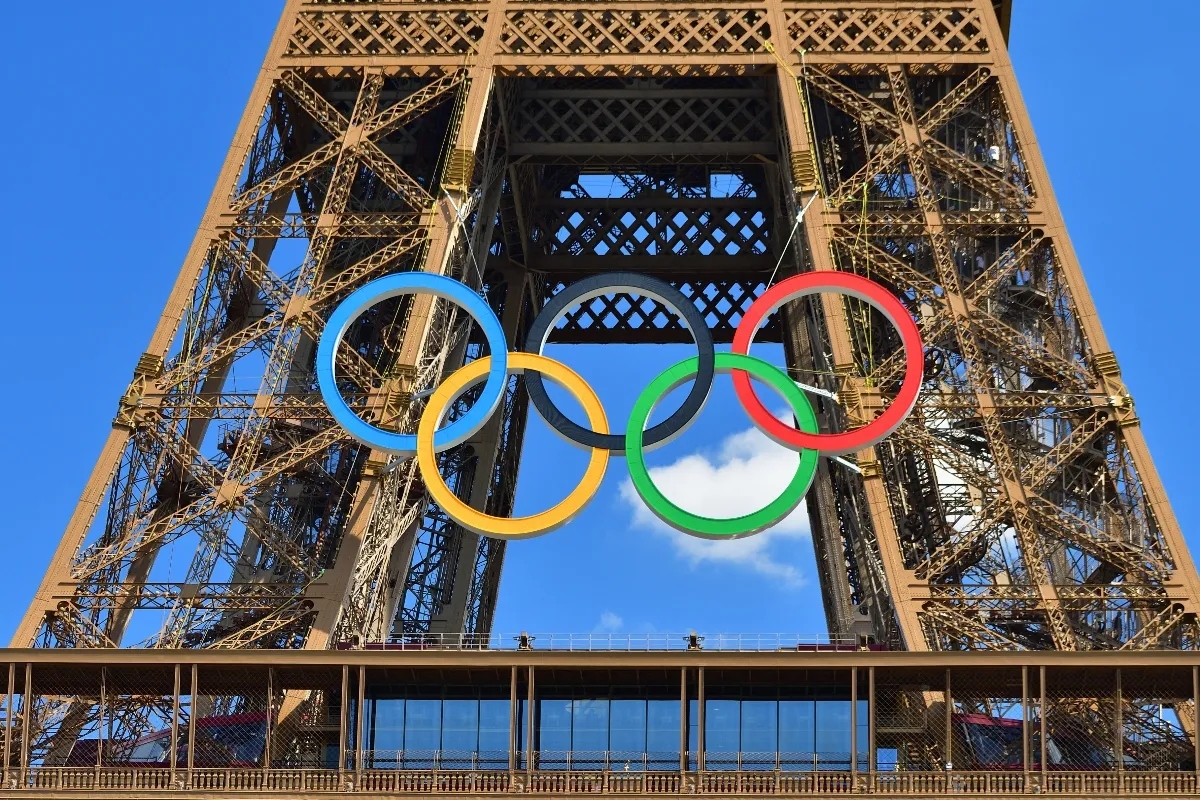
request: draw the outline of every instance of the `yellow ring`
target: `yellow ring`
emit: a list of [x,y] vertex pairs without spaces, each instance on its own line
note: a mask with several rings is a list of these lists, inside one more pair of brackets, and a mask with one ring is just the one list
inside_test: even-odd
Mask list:
[[[504,540],[530,538],[550,532],[570,522],[596,494],[604,477],[610,455],[608,449],[593,449],[583,480],[563,501],[549,510],[525,517],[502,518],[485,514],[469,506],[451,491],[438,471],[433,445],[434,433],[452,402],[467,388],[485,378],[490,368],[491,358],[485,357],[469,363],[449,376],[431,396],[419,422],[416,439],[416,454],[428,495],[447,515],[466,528],[481,535]],[[547,357],[530,353],[508,353],[508,372],[517,374],[527,369],[535,370],[573,395],[583,408],[592,430],[604,435],[610,431],[600,399],[582,377],[563,364]]]

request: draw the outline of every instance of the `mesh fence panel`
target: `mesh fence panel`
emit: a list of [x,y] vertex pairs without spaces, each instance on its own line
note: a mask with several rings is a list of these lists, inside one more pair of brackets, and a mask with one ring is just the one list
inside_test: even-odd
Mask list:
[[1020,669],[954,670],[951,675],[951,753],[949,759],[956,770],[1009,771],[1024,769],[1025,735],[1027,731],[1023,701],[1022,674]]
[[1192,771],[1196,768],[1193,743],[1188,731],[1195,728],[1195,714],[1191,669],[1165,670],[1128,669],[1121,669],[1122,759],[1124,769],[1142,771]]
[[341,693],[340,676],[304,673],[299,671],[274,670],[271,677],[271,734],[270,763],[272,768],[336,769],[338,765],[337,751],[341,708]]
[[945,710],[944,675],[940,673],[910,674],[897,670],[877,673],[875,692],[876,746],[876,769],[880,772],[924,771],[943,770],[947,758],[945,752]]
[[265,754],[269,699],[266,675],[261,671],[234,672],[210,670],[200,667],[197,671],[197,683],[191,696],[188,738],[193,766],[198,769],[262,767]]
[[3,695],[0,699],[0,755],[3,771],[1,784],[6,788],[16,788],[16,775],[19,770],[21,697],[19,693],[23,685],[23,671],[19,672],[15,663],[0,667],[0,678]]
[[100,667],[50,668],[35,664],[32,669],[32,692],[28,714],[29,753],[28,764],[32,770],[47,768],[94,768],[99,764],[105,712],[101,701],[102,671]]
[[1033,733],[1033,756],[1040,761],[1044,751],[1046,770],[1084,770],[1113,769],[1116,764],[1115,749],[1117,716],[1116,692],[1117,684],[1114,670],[1066,670],[1048,669],[1046,673],[1045,728],[1045,743],[1041,741],[1040,725]]
[[172,721],[175,713],[174,696],[175,669],[172,665],[136,668],[105,668],[102,765],[112,767],[170,767],[172,751],[178,752],[172,741]]

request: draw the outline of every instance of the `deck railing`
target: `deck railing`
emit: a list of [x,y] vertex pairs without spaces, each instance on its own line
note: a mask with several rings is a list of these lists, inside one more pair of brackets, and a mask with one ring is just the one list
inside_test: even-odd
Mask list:
[[376,641],[345,641],[338,644],[338,649],[353,650],[506,650],[525,649],[567,652],[629,651],[633,652],[681,651],[695,649],[729,652],[756,652],[803,649],[824,650],[857,650],[861,646],[856,639],[820,633],[667,633],[626,634],[622,633],[522,633],[463,634],[459,633],[420,633],[399,635]]
[[1084,797],[1121,797],[1139,795],[1167,797],[1200,796],[1200,780],[1195,772],[1086,772],[1082,771],[1020,772],[947,771],[943,772],[770,772],[474,771],[405,770],[237,769],[97,768],[43,768],[10,774],[5,789],[35,792],[178,792],[182,790],[219,793],[350,793],[376,795],[439,794],[647,794],[758,795],[825,797],[865,794],[920,798],[933,795],[984,796],[1031,794]]

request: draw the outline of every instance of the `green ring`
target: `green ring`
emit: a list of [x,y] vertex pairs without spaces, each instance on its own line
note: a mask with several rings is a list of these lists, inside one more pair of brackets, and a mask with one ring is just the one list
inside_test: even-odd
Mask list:
[[[798,507],[813,482],[820,453],[809,449],[802,450],[796,473],[779,497],[763,508],[750,514],[730,519],[707,518],[681,509],[666,498],[653,483],[646,466],[643,451],[643,430],[654,409],[667,393],[696,375],[699,358],[694,356],[671,367],[655,378],[637,399],[626,430],[625,454],[633,486],[650,510],[665,523],[684,533],[705,539],[732,540],[756,534],[778,523]],[[804,392],[780,369],[758,358],[735,353],[717,353],[715,367],[718,372],[728,372],[734,369],[745,371],[782,395],[794,411],[800,430],[812,434],[820,432],[816,416]]]

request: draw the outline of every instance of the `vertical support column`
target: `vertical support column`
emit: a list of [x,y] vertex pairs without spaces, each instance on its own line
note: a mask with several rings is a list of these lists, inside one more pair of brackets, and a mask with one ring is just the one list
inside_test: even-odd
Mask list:
[[1192,680],[1193,744],[1194,767],[1197,777],[1197,786],[1200,786],[1200,666],[1192,666]]
[[[1046,232],[1059,256],[1062,271],[1074,302],[1078,323],[1094,355],[1110,352],[1110,348],[1069,236],[1019,86],[1007,48],[994,47],[995,72],[1024,161],[1035,189],[1034,209],[1042,212],[1046,219]],[[1129,422],[1120,426],[1121,435],[1127,447],[1162,535],[1166,539],[1175,568],[1173,578],[1183,584],[1187,600],[1184,607],[1194,613],[1200,601],[1200,577],[1151,456],[1141,428],[1133,416]],[[986,2],[980,2],[981,17],[985,25],[989,42],[1005,41],[998,21]],[[1126,394],[1119,372],[1102,376],[1108,393],[1118,397]]]
[[534,743],[536,738],[536,701],[535,668],[530,664],[527,674],[526,731],[525,765],[526,771],[526,789],[528,790],[533,768],[534,752]]
[[680,702],[680,743],[679,764],[681,773],[686,773],[688,769],[688,728],[689,722],[687,688],[687,668],[683,667],[680,672],[681,687]]
[[706,717],[705,669],[702,665],[698,669],[697,692],[698,707],[697,718],[697,766],[698,772],[703,773],[705,768],[706,734],[705,736]]
[[5,788],[9,787],[12,734],[13,724],[15,681],[15,663],[10,662],[8,666],[8,672],[3,750],[3,784]]
[[1040,787],[1044,792],[1046,788],[1046,781],[1047,733],[1047,726],[1046,722],[1047,712],[1046,704],[1047,700],[1046,666],[1039,666],[1040,695],[1039,710],[1039,722],[1040,744],[1039,762],[1041,777]]
[[[807,113],[796,83],[791,76],[780,72],[778,81],[781,116],[791,151],[792,174],[798,209],[812,200],[803,225],[814,270],[836,270],[828,227],[838,221],[838,213],[826,205],[815,170],[816,142],[812,140],[806,118]],[[908,650],[928,650],[921,627],[918,612],[919,603],[911,589],[916,579],[905,567],[890,504],[874,448],[857,452],[857,462],[862,468],[865,492],[885,574],[904,644]],[[842,298],[832,294],[821,294],[820,301],[835,368],[839,370],[855,363],[849,327]],[[777,52],[791,62],[791,43],[786,34],[788,28],[781,0],[772,0],[768,5]]]
[[346,754],[348,743],[348,731],[350,695],[349,664],[343,664],[341,674],[338,752],[339,785],[344,785],[344,776],[347,768],[346,759]]
[[194,784],[194,775],[193,777],[196,732],[198,725],[197,715],[199,686],[198,681],[198,664],[192,663],[190,671],[190,694],[188,736],[187,759],[186,765],[187,773],[187,786],[189,790]]
[[[442,631],[453,634],[465,634],[469,597],[475,566],[476,556],[481,538],[479,534],[463,529],[459,536],[458,549],[452,581],[452,595],[434,622],[442,624]],[[469,442],[475,449],[479,458],[470,492],[470,506],[480,510],[485,508],[492,482],[496,463],[500,457],[499,448],[505,421],[503,402],[486,424]],[[526,278],[524,271],[510,270],[508,276],[504,313],[501,322],[506,339],[511,343],[516,341],[524,305]],[[498,206],[500,196],[497,191],[494,205]],[[516,441],[509,446],[520,446]]]
[[31,715],[33,703],[32,690],[32,662],[27,662],[25,666],[24,689],[22,707],[22,730],[20,760],[21,787],[28,787],[28,774],[31,740]]
[[[166,355],[188,306],[193,288],[202,271],[210,245],[218,238],[218,228],[248,152],[253,146],[263,110],[268,105],[281,58],[289,40],[301,0],[288,0],[268,50],[263,66],[242,116],[203,217],[147,347],[146,355],[161,357]],[[132,434],[132,428],[122,424],[113,424],[41,582],[11,641],[12,648],[31,647],[48,611],[56,609],[59,583],[72,583],[71,564],[97,514],[101,510],[113,475]]]
[[366,737],[367,721],[365,706],[365,665],[360,665],[358,669],[358,681],[356,697],[357,701],[356,712],[355,749],[354,763],[355,773],[355,787],[361,786],[363,765],[363,743]]
[[175,663],[173,670],[173,696],[170,741],[170,770],[172,787],[176,786],[176,776],[178,765],[178,756],[181,683],[181,664]]
[[[493,0],[490,5],[487,28],[479,44],[476,57],[468,72],[469,83],[458,130],[448,132],[454,138],[441,186],[443,197],[435,198],[434,221],[429,230],[428,246],[423,267],[426,272],[445,273],[458,236],[463,234],[458,214],[473,175],[476,151],[494,81],[494,61],[504,20],[506,0]],[[458,552],[452,555],[451,594],[430,626],[430,633],[464,633],[467,607],[479,541],[478,535],[464,530],[456,544]],[[433,299],[430,295],[419,295],[411,301],[408,326],[397,361],[401,365],[416,365],[425,343]],[[495,460],[495,447],[485,442],[482,447],[471,496],[472,505],[485,503]],[[480,209],[479,219],[491,224],[500,200],[500,186],[497,182],[494,194],[487,195],[489,207]],[[499,433],[499,413],[486,430]],[[356,546],[362,535],[360,531],[355,538]]]
[[871,665],[868,669],[868,748],[870,785],[867,791],[874,792],[876,784],[877,758],[876,717],[876,682],[875,667]]
[[517,733],[519,721],[518,710],[518,673],[517,668],[514,664],[510,671],[510,692],[509,699],[510,703],[509,710],[508,767],[510,775],[510,786],[512,774],[516,771],[518,764],[518,755],[519,741]]
[[1022,718],[1021,723],[1022,751],[1022,762],[1024,777],[1024,785],[1028,791],[1029,781],[1030,753],[1029,740],[1030,701],[1028,665],[1022,665],[1021,673],[1022,694],[1021,698]]

